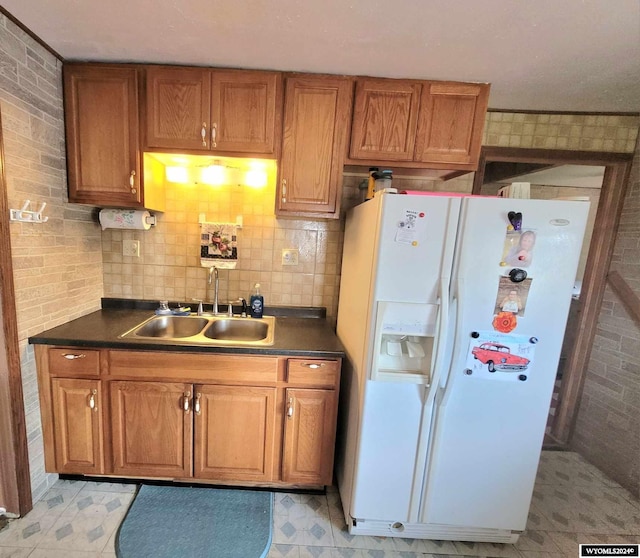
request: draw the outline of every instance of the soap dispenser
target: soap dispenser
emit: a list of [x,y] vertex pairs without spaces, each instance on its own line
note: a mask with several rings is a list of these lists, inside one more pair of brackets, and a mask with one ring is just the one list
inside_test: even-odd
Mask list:
[[263,314],[264,306],[264,299],[260,292],[260,284],[256,283],[254,287],[254,294],[251,295],[250,300],[250,310],[252,318],[262,318]]

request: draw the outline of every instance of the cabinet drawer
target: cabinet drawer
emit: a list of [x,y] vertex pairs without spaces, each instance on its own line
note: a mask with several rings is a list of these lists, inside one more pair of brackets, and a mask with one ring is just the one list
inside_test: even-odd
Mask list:
[[89,350],[78,348],[58,348],[49,350],[49,372],[51,376],[69,376],[73,377],[84,376],[99,376],[100,372],[100,351],[91,349]]
[[241,356],[218,354],[192,354],[182,353],[122,351],[112,350],[109,356],[109,374],[114,377],[157,378],[182,380],[196,382],[247,384],[248,383],[275,383],[277,379],[277,357],[255,356]]
[[335,388],[337,384],[340,370],[340,361],[334,360],[300,359],[289,359],[287,363],[287,382],[290,384]]

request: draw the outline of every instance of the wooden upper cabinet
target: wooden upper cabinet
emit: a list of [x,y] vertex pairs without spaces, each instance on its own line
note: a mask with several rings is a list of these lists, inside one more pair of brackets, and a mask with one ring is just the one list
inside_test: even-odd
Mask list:
[[379,80],[363,79],[357,81],[352,128],[350,157],[356,159],[381,159],[387,161],[412,161],[413,159],[420,101],[421,85],[415,82],[396,80]]
[[469,166],[476,169],[482,142],[482,136],[489,95],[489,86],[482,84],[444,83],[430,83],[423,86],[415,154],[415,160],[427,163],[451,163]]
[[477,167],[488,100],[489,84],[362,78],[357,81],[349,158],[349,162],[362,165],[373,165],[384,162],[394,162],[400,167],[429,168],[448,168],[462,170],[473,170]]
[[281,76],[278,72],[232,70],[213,70],[197,68],[147,67],[146,72],[146,105],[145,112],[146,124],[145,145],[149,148],[164,148],[182,150],[272,156],[276,155],[276,132],[280,127],[282,95]]
[[328,76],[297,76],[286,79],[284,118],[281,159],[277,189],[276,216],[298,216],[338,218],[339,214],[343,167],[349,130],[348,123],[350,118],[353,86],[352,78]]
[[131,67],[106,65],[64,64],[64,93],[69,190],[69,202],[76,203],[130,207],[142,207],[143,203],[139,149],[138,92],[138,69]]
[[202,149],[209,150],[210,100],[211,74],[209,70],[194,68],[173,68],[154,67],[146,69],[146,146],[151,148]]
[[275,155],[276,151],[276,123],[280,127],[282,107],[281,74],[273,72],[230,70],[230,71],[212,71],[212,120],[211,129],[213,150],[253,154]]

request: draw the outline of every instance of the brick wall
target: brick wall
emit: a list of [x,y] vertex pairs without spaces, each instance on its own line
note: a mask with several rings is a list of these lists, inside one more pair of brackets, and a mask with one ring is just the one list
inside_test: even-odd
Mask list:
[[61,63],[8,19],[0,13],[0,106],[5,154],[5,170],[9,207],[20,208],[28,198],[36,209],[43,202],[47,203],[45,214],[50,219],[44,224],[11,223],[11,239],[20,350],[31,480],[34,501],[40,497],[56,477],[45,473],[38,396],[33,349],[26,341],[29,336],[99,308],[102,291],[102,261],[100,228],[90,221],[91,208],[67,204],[67,193],[61,74]]
[[[600,314],[572,444],[573,448],[608,475],[633,492],[636,496],[640,496],[640,325],[630,317],[617,295],[607,286]],[[640,145],[636,150],[629,184],[616,241],[611,267],[619,272],[636,293],[640,297]]]

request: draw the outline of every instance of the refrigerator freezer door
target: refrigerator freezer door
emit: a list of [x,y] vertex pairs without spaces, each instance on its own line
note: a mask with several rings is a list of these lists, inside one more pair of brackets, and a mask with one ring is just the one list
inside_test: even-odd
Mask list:
[[443,273],[449,278],[450,261],[446,261],[450,256],[447,248],[455,242],[455,226],[457,222],[460,204],[459,198],[382,194],[381,220],[377,244],[377,257],[374,272],[375,276],[374,297],[376,301],[431,303],[435,303],[439,295],[438,288]]
[[[457,310],[454,349],[448,383],[439,397],[434,420],[421,514],[421,522],[459,526],[521,530],[525,528],[558,362],[588,211],[588,203],[511,199],[468,198],[463,202],[460,233],[452,283]],[[535,355],[524,374],[508,369],[491,371],[473,358],[474,332],[494,332],[493,317],[500,310],[501,292],[513,287],[526,302],[516,314],[517,325],[511,334],[534,339]],[[500,265],[505,255],[505,239],[509,212],[522,213],[522,231],[535,231],[535,245],[526,267],[528,283],[510,283],[508,266]]]
[[353,518],[406,522],[411,519],[412,498],[416,497],[420,481],[415,485],[415,470],[424,402],[425,387],[414,384],[367,381],[361,427],[357,469],[355,475],[353,503],[349,512]]
[[[362,519],[417,521],[424,470],[425,436],[423,429],[430,424],[433,391],[424,386],[399,377],[394,382],[392,369],[383,382],[370,379],[376,352],[383,346],[376,343],[375,330],[378,306],[407,309],[403,314],[418,322],[418,329],[405,331],[380,333],[378,341],[384,344],[386,361],[432,361],[430,352],[437,352],[436,333],[442,325],[440,313],[442,292],[448,292],[460,203],[458,198],[382,194],[354,209],[347,219],[337,332],[347,351],[348,361],[343,370],[343,393],[350,401],[341,410],[343,444],[338,448],[337,477],[346,517]],[[422,317],[411,305],[431,308]],[[433,342],[426,338],[435,333]],[[410,357],[408,341],[412,343]]]

